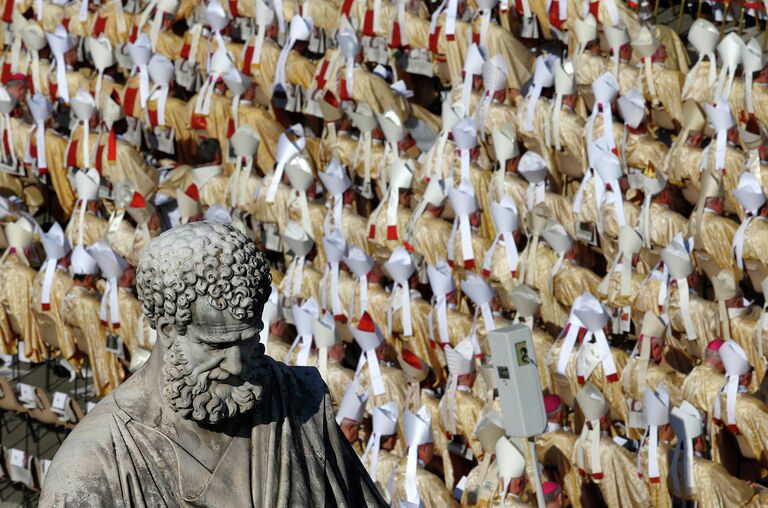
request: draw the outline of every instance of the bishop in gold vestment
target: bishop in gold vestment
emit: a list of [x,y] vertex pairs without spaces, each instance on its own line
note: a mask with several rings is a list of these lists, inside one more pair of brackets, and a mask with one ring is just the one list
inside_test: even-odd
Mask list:
[[64,320],[75,337],[78,345],[88,357],[90,367],[93,373],[93,380],[97,396],[101,397],[106,395],[116,388],[124,379],[124,371],[115,355],[106,351],[106,336],[107,330],[102,325],[99,318],[99,301],[94,293],[81,286],[74,286],[63,298],[61,312]]
[[41,301],[44,272],[39,272],[33,282],[31,305],[37,319],[42,341],[52,346],[54,342],[62,358],[76,368],[80,367],[82,363],[82,355],[78,352],[74,337],[64,321],[61,312],[62,301],[64,297],[72,288],[72,278],[62,267],[57,267],[51,288],[49,309],[43,309]]
[[34,363],[40,363],[46,356],[46,350],[42,342],[37,321],[30,305],[32,301],[33,282],[37,274],[35,270],[31,268],[16,254],[12,252],[0,266],[0,302],[2,306],[4,316],[0,322],[0,332],[2,340],[2,349],[5,354],[13,354],[17,352],[17,343],[20,338],[24,343],[24,351],[27,357]]

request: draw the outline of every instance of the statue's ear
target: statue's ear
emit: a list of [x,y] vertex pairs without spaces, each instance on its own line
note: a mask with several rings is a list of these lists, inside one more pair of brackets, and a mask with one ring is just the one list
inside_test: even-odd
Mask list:
[[156,324],[156,329],[159,338],[163,341],[166,346],[170,345],[175,339],[177,335],[177,331],[174,325],[174,320],[169,317],[162,317],[157,319]]

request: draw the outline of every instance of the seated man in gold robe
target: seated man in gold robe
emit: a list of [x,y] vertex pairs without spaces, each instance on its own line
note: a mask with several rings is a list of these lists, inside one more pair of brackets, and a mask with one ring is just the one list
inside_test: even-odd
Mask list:
[[681,131],[667,153],[662,166],[658,167],[665,179],[674,185],[682,188],[684,197],[690,202],[695,203],[698,196],[697,192],[701,185],[699,168],[702,155],[702,146],[706,121],[704,114],[697,104],[690,101],[685,104]]
[[467,475],[462,494],[461,506],[484,506],[488,504],[495,491],[497,482],[496,477],[497,473],[495,461],[495,445],[499,438],[504,435],[502,419],[500,412],[489,407],[478,419],[478,423],[474,431],[483,449],[483,454],[477,457],[479,464],[472,469]]
[[[115,122],[114,131],[102,130],[90,131],[89,136],[91,164],[96,168],[108,183],[115,187],[119,184],[129,184],[145,197],[154,194],[158,181],[158,172],[146,164],[143,154],[135,147],[123,139],[127,124],[122,119]],[[65,159],[67,166],[82,168],[90,166],[84,160],[84,133],[82,129],[73,129]],[[114,144],[108,140],[115,134]]]
[[[593,99],[590,88],[593,81],[607,71],[613,72],[616,76],[619,87],[619,94],[624,95],[635,85],[639,77],[639,70],[630,64],[632,49],[626,36],[619,48],[610,48],[608,55],[604,56],[590,52],[583,53],[574,58],[575,76],[580,93],[585,99]],[[611,27],[615,30],[623,30],[623,27]],[[619,54],[611,55],[615,51]]]
[[404,345],[398,354],[398,363],[407,379],[407,387],[406,404],[404,408],[413,411],[424,405],[429,413],[435,451],[443,459],[443,473],[445,486],[453,483],[453,470],[448,449],[448,439],[442,425],[439,407],[440,400],[433,389],[438,384],[434,372],[423,358],[407,348]]
[[[70,265],[69,258],[69,247],[65,241],[63,231],[60,225],[55,224],[48,233],[43,233],[43,245],[46,251],[47,258],[45,263],[34,279],[33,284],[31,306],[37,320],[43,342],[52,350],[57,350],[62,359],[77,369],[82,365],[82,356],[78,351],[72,334],[63,319],[61,312],[62,299],[72,288],[73,280],[68,270]],[[48,263],[55,263],[54,274],[48,275],[46,269]]]
[[650,105],[650,113],[654,124],[663,129],[677,131],[675,122],[680,123],[682,118],[681,94],[684,76],[677,68],[671,68],[666,65],[667,49],[651,31],[648,27],[642,27],[633,40],[632,44],[635,54],[640,60],[640,73],[642,77],[638,86],[642,86],[644,97]]
[[[647,313],[643,320],[637,348],[638,354],[629,358],[621,379],[624,392],[627,397],[638,401],[642,400],[645,387],[655,391],[661,384],[665,385],[672,403],[679,404],[682,400],[682,388],[684,376],[669,365],[665,355],[665,333],[667,324],[658,317],[651,313]],[[649,340],[649,344],[643,342]]]
[[46,350],[41,340],[39,328],[30,304],[32,299],[33,283],[37,273],[35,269],[29,266],[30,262],[26,253],[31,245],[33,236],[33,227],[27,219],[22,217],[15,222],[6,224],[5,230],[8,246],[0,261],[0,347],[5,354],[15,354],[20,346],[19,341],[23,341],[23,351],[31,361],[38,363],[46,357]]
[[[388,111],[394,111],[401,120],[407,119],[409,112],[408,101],[389,86],[387,82],[375,73],[369,72],[365,66],[357,65],[353,68],[352,87],[348,86],[345,78],[346,74],[345,59],[339,50],[330,49],[325,52],[324,58],[317,64],[312,94],[323,94],[322,90],[331,90],[342,100],[353,100],[357,102],[364,102],[370,106],[375,114],[383,114]],[[356,62],[362,62],[362,51],[356,55]]]
[[701,194],[697,207],[692,214],[689,224],[689,235],[695,237],[695,249],[694,253],[697,263],[709,278],[713,280],[721,270],[733,271],[736,278],[740,279],[741,271],[736,265],[731,248],[734,236],[738,226],[736,222],[724,216],[726,203],[723,191],[722,176],[714,171],[705,171],[702,175]]
[[[585,120],[577,113],[576,109],[579,99],[578,93],[567,93],[562,96],[562,104],[560,110],[555,113],[554,109],[550,120],[552,130],[551,139],[552,156],[554,163],[552,170],[561,175],[555,179],[565,182],[567,178],[581,178],[588,165],[586,147],[582,137],[585,127]],[[556,82],[556,94],[558,92]],[[557,128],[554,127],[557,121]]]
[[608,433],[611,422],[608,405],[604,397],[591,383],[587,383],[575,397],[586,420],[581,434],[574,447],[573,461],[589,482],[583,486],[582,491],[596,497],[583,496],[584,506],[597,506],[593,503],[603,503],[608,506],[618,506],[651,507],[652,503],[647,486],[637,474],[635,457],[627,450],[612,440]]
[[681,406],[671,409],[670,420],[678,442],[670,464],[668,481],[670,492],[679,500],[692,501],[702,508],[715,508],[723,506],[763,506],[766,502],[766,490],[733,476],[720,464],[706,458],[708,445],[704,435],[703,416],[696,408],[686,401]]
[[575,299],[565,331],[551,349],[547,365],[552,373],[555,384],[555,392],[568,404],[573,404],[574,396],[587,384],[601,391],[615,418],[627,422],[628,405],[619,380],[620,373],[624,370],[628,356],[626,352],[618,348],[609,346],[606,335],[601,328],[608,324],[609,316],[604,310],[600,315],[600,319],[587,323],[581,322],[579,317],[590,304],[596,307],[597,299],[586,292]]
[[194,142],[191,124],[187,109],[187,101],[169,94],[165,106],[165,124],[152,126],[152,118],[149,118],[149,110],[154,111],[152,116],[159,124],[159,115],[155,114],[157,110],[157,98],[147,102],[147,108],[141,108],[140,95],[140,80],[138,75],[129,78],[124,86],[120,95],[120,103],[127,118],[132,119],[131,123],[145,124],[145,118],[150,120],[147,127],[161,127],[165,129],[173,129],[178,151],[178,161],[183,162],[190,162],[194,160]]
[[235,120],[237,120],[237,127],[247,125],[255,130],[258,135],[260,141],[254,163],[254,169],[259,168],[263,174],[273,168],[277,157],[277,146],[279,137],[283,130],[270,112],[256,103],[256,97],[258,89],[257,85],[251,80],[250,84],[242,94],[237,109],[238,119],[230,118],[227,133],[230,138],[235,131]]
[[89,366],[92,370],[96,396],[105,396],[113,390],[122,382],[124,375],[123,369],[114,354],[106,351],[106,340],[107,330],[100,321],[100,302],[94,290],[98,269],[95,259],[79,244],[73,251],[71,258],[74,279],[72,288],[63,298],[61,308],[62,317],[74,336],[79,350],[88,357]]
[[720,339],[711,340],[706,349],[703,362],[697,366],[686,376],[682,386],[682,397],[696,407],[699,411],[706,412],[711,411],[711,404],[719,390],[725,382],[723,365],[719,350],[724,341]]
[[371,435],[367,444],[362,460],[375,483],[384,497],[389,497],[388,488],[390,478],[402,457],[395,450],[398,438],[398,430],[399,408],[393,401],[384,405],[374,408],[372,412],[372,424]]
[[141,335],[144,331],[139,329],[143,324],[141,305],[140,301],[136,297],[133,292],[136,271],[135,267],[128,265],[124,270],[118,281],[118,298],[120,322],[119,328],[113,329],[112,333],[121,337],[128,351],[131,355],[143,346],[141,343]]
[[673,504],[667,482],[665,481],[668,477],[670,448],[674,435],[670,422],[669,414],[671,406],[670,395],[666,390],[666,386],[662,383],[656,389],[645,388],[643,400],[646,428],[644,436],[640,443],[637,460],[637,474],[647,485],[652,501],[652,506],[662,508],[672,508]]
[[[202,140],[212,138],[218,140],[222,147],[227,146],[227,139],[232,136],[229,132],[229,124],[232,114],[231,101],[224,96],[228,87],[219,79],[221,74],[215,74],[212,81],[206,81],[207,88],[201,88],[199,92],[191,97],[187,102],[185,115],[187,124],[191,129],[192,139],[196,145],[200,145]],[[229,54],[225,52],[223,57],[217,52],[210,57],[212,61],[224,59],[226,63],[212,64],[231,68],[231,64],[227,59]],[[220,68],[209,72],[221,72]],[[203,54],[208,50],[201,47]],[[208,109],[204,109],[207,104]]]
[[[426,469],[432,461],[434,456],[434,440],[431,425],[431,415],[426,406],[421,406],[418,411],[414,412],[407,410],[404,417],[406,439],[408,447],[408,454],[414,461],[408,461],[409,457],[403,458],[395,469],[393,483],[393,497],[395,501],[395,506],[404,506],[402,502],[421,504],[426,508],[441,508],[458,506],[448,490],[438,476]],[[407,466],[409,462],[417,466],[412,469]]]
[[82,216],[82,221],[76,216],[71,219],[65,229],[65,235],[72,245],[79,243],[82,235],[82,244],[86,245],[90,245],[105,236],[109,225],[107,221],[102,217],[98,215],[102,208],[99,200],[88,200],[84,203],[79,200],[78,205],[78,210],[85,205],[86,209]]
[[[144,33],[150,40],[153,51],[160,54],[173,61],[181,55],[185,59],[189,51],[189,47],[184,48],[184,40],[173,31],[174,21],[183,19],[184,15],[179,8],[179,1],[171,0],[160,5],[154,9],[150,4],[145,8],[153,11],[153,17],[159,16],[158,20],[160,25],[159,30],[155,30],[154,21],[152,17],[144,21],[150,21],[140,25],[144,13],[133,16],[133,22],[130,31],[129,42],[133,42]],[[108,17],[105,28],[109,35],[110,24]],[[183,53],[186,48],[186,54]]]
[[726,340],[719,350],[725,369],[726,381],[714,398],[711,411],[713,438],[713,456],[733,472],[745,478],[759,478],[758,467],[764,467],[768,461],[768,443],[766,427],[768,426],[768,406],[761,400],[749,392],[754,370],[747,360],[747,356],[743,349],[733,340]]
[[[255,53],[254,42],[248,42],[245,46],[239,67],[245,75],[252,77],[258,89],[257,102],[269,105],[271,94],[272,84],[274,80],[278,60],[281,52],[281,48],[276,41],[278,34],[278,26],[276,21],[266,27],[266,36],[259,54]],[[315,82],[313,77],[321,66],[316,66],[315,62],[306,57],[299,51],[290,51],[287,57],[285,69],[285,77],[287,84],[302,95],[312,87]]]
[[[124,11],[119,8],[119,4],[114,3],[104,4],[99,6],[97,11],[93,14],[90,35],[97,37],[104,33],[113,46],[128,42],[129,30],[134,20],[134,15]],[[161,33],[172,32],[171,30],[162,30]]]
[[[473,457],[482,455],[482,448],[474,433],[475,428],[484,404],[483,400],[472,394],[472,387],[477,377],[472,342],[468,338],[463,340],[454,348],[447,344],[444,350],[449,372],[449,383],[445,395],[441,400],[439,407],[444,427],[448,434],[452,434],[453,442],[451,447],[456,455]],[[466,452],[471,451],[471,455]]]
[[[672,202],[672,188],[666,184],[662,190],[651,198],[648,213],[648,228],[646,241],[651,247],[641,250],[640,261],[648,273],[658,261],[660,252],[671,240],[677,234],[687,231],[688,218],[671,208]],[[628,201],[640,206],[641,221],[639,225],[642,233],[643,223],[642,218],[644,202],[640,199],[641,195],[638,191],[630,200],[630,192],[627,192]],[[649,192],[647,186],[642,192],[642,197],[646,199],[645,193]]]
[[[32,163],[24,165],[31,169],[36,162],[38,168],[44,167],[41,161],[45,160],[47,176],[66,218],[71,213],[75,202],[75,194],[67,175],[65,151],[67,144],[67,139],[49,127],[54,122],[50,118],[43,126],[46,130],[43,138],[45,145],[45,155],[41,158],[42,152],[38,153],[37,146],[37,135],[29,136],[29,125],[12,117],[11,121],[13,134],[13,149],[17,156],[17,160],[27,160],[23,154],[29,153]],[[34,101],[30,97],[29,102],[35,102],[40,103],[47,100],[41,95],[36,95]],[[16,110],[20,110],[20,103]]]
[[494,508],[523,508],[532,506],[526,499],[526,487],[528,483],[528,477],[526,473],[526,456],[521,446],[522,442],[518,439],[513,438],[518,444],[514,444],[507,436],[503,436],[498,439],[495,447],[496,457],[495,463],[497,470],[498,480],[500,485],[497,494],[491,502]]
[[[679,281],[670,280],[668,284],[663,283],[659,265],[651,273],[640,285],[632,306],[637,316],[650,311],[658,315],[666,309],[673,334],[668,334],[667,338],[670,349],[681,355],[687,369],[677,362],[676,367],[683,371],[687,370],[694,359],[703,357],[704,351],[710,341],[720,336],[717,304],[698,296],[691,288],[697,287],[698,275],[693,270],[687,278]],[[676,285],[685,280],[688,296],[687,306],[683,304],[684,299],[680,296],[684,294]],[[686,326],[687,316],[691,318]]]
[[650,167],[657,168],[662,166],[668,150],[667,146],[653,136],[649,130],[649,119],[645,119],[642,123],[633,128],[625,123],[626,133],[626,143],[620,149],[624,154],[626,163],[629,167],[643,170]]
[[[78,48],[78,38],[71,36],[63,25],[59,25],[56,29],[55,36],[62,39],[67,38],[66,46],[62,48],[64,51],[60,58],[54,59],[65,65],[64,70],[65,83],[59,83],[59,71],[55,72],[50,72],[45,65],[41,65],[41,74],[48,75],[47,86],[47,90],[40,90],[39,92],[48,96],[51,101],[56,102],[58,98],[64,100],[68,103],[80,89],[89,89],[90,73],[90,69],[86,67],[76,70],[74,66],[78,63],[77,46]],[[45,87],[45,80],[42,81],[41,87]],[[62,91],[62,87],[66,87],[66,91]],[[59,29],[64,29],[62,34]]]
[[346,347],[346,343],[342,341],[338,341],[334,346],[328,348],[328,363],[327,367],[326,380],[334,407],[338,407],[341,401],[345,389],[352,381],[354,377],[354,371],[341,365],[344,359]]
[[[267,263],[251,241],[235,228],[211,222],[197,222],[176,228],[157,238],[142,258],[136,281],[147,318],[159,335],[154,351],[143,368],[98,405],[67,439],[49,469],[40,504],[51,506],[78,504],[117,506],[147,503],[152,505],[200,503],[210,505],[226,500],[248,506],[281,506],[314,505],[385,506],[333,419],[328,392],[314,369],[289,368],[264,356],[258,341],[261,310],[267,298],[270,281]],[[238,298],[222,299],[217,296],[223,285],[237,286]],[[157,281],[187,281],[177,296],[171,286],[157,288]],[[204,269],[218,282],[214,287],[195,275],[193,266]],[[184,299],[190,290],[195,297]]]
[[581,491],[581,481],[577,469],[572,461],[573,451],[577,435],[565,427],[566,421],[566,407],[559,396],[553,394],[544,396],[545,409],[547,413],[547,430],[536,438],[538,459],[546,469],[546,473],[551,480],[555,480],[562,485],[572,506],[576,508],[582,508]]

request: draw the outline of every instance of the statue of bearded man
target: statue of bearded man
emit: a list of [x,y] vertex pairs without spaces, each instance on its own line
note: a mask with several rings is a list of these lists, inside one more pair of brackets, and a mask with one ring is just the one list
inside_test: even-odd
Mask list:
[[48,469],[39,506],[158,507],[194,506],[273,507],[326,506],[352,507],[386,505],[336,424],[328,391],[315,368],[288,367],[265,356],[259,340],[262,308],[269,295],[271,279],[268,264],[252,242],[232,226],[209,222],[196,222],[175,228],[154,239],[138,264],[137,287],[145,316],[159,335],[155,347],[145,366],[98,404],[67,438]]

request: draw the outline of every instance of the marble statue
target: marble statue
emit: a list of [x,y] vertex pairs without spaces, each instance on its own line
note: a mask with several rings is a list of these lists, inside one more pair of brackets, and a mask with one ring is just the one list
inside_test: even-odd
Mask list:
[[316,368],[289,367],[264,355],[264,348],[259,342],[262,307],[269,295],[271,278],[268,264],[252,242],[232,226],[209,222],[194,222],[170,230],[154,239],[138,264],[137,287],[144,314],[158,334],[157,344],[144,367],[98,404],[68,437],[50,465],[42,490],[40,506],[156,507],[160,506],[353,507],[385,505],[361,463],[336,424],[328,391]]

